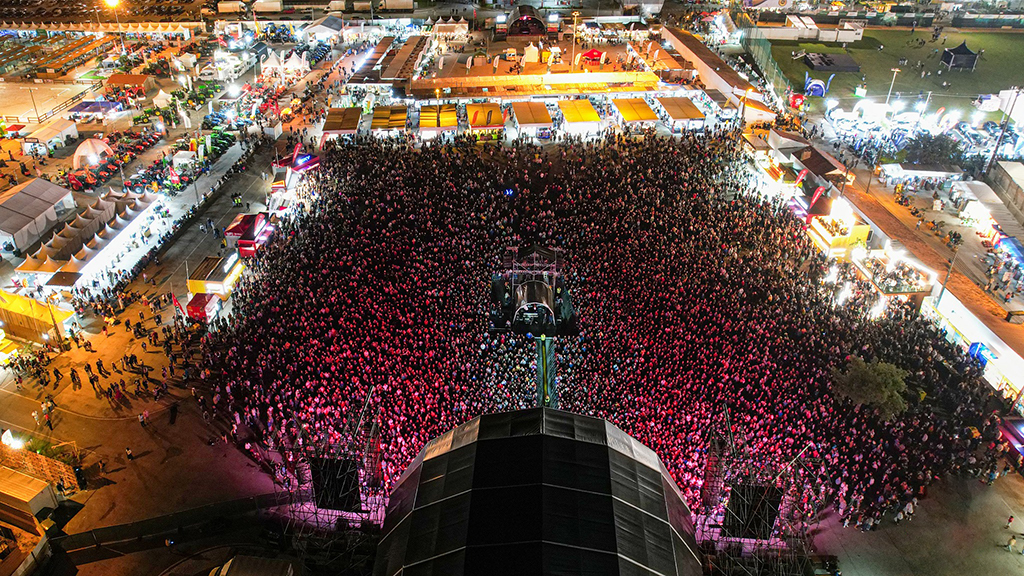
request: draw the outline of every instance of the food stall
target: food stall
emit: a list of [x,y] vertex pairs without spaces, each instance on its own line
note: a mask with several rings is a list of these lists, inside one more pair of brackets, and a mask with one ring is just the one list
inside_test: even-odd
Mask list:
[[431,139],[445,132],[453,132],[457,130],[458,126],[458,122],[457,109],[455,104],[442,104],[440,105],[429,105],[421,107],[419,115],[419,129],[421,137],[425,140]]
[[837,198],[832,202],[830,214],[811,217],[807,233],[812,241],[826,256],[844,259],[849,257],[850,249],[858,245],[866,245],[871,231],[870,225],[857,215],[848,201],[842,198]]
[[237,281],[246,267],[239,257],[238,251],[225,258],[213,257],[204,258],[201,264],[189,274],[187,281],[189,292],[193,294],[207,293],[217,295],[222,301],[226,301],[230,296]]
[[214,319],[221,309],[221,299],[212,294],[206,293],[199,293],[192,296],[186,307],[188,318],[199,322],[208,323]]
[[588,99],[580,99],[576,100],[565,100],[557,102],[565,121],[564,130],[570,134],[591,134],[599,130],[601,121],[600,117]]
[[656,99],[665,118],[665,122],[673,132],[680,132],[684,130],[699,130],[705,127],[705,115],[689,98],[681,97],[666,97]]
[[884,298],[884,304],[893,298],[911,302],[916,310],[920,310],[925,297],[930,295],[938,279],[938,274],[907,254],[906,250],[891,241],[887,241],[883,249],[869,250],[859,246],[852,249],[850,253],[850,260],[856,269]]
[[275,227],[269,223],[268,213],[259,213],[255,214],[239,214],[232,222],[225,231],[225,237],[233,242],[242,257],[251,257],[263,246],[269,241],[273,234]]
[[474,133],[495,133],[499,132],[504,128],[505,122],[505,117],[499,105],[494,103],[472,103],[466,105],[466,111],[469,130]]
[[537,138],[550,138],[553,124],[549,111],[543,102],[532,101],[528,102],[516,102],[512,104],[513,116],[520,134]]
[[383,132],[387,134],[393,134],[405,131],[407,123],[407,106],[378,106],[374,108],[371,124],[371,132]]
[[613,99],[612,102],[622,125],[635,125],[640,126],[653,124],[658,121],[658,117],[643,98],[632,98],[628,99]]

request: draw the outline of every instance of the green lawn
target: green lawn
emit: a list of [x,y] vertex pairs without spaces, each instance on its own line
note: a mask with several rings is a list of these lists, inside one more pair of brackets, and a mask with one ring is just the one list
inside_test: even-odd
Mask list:
[[[900,92],[909,105],[916,101],[919,92],[933,91],[930,110],[943,106],[950,110],[961,110],[967,118],[974,109],[970,103],[980,94],[996,93],[1015,84],[1024,86],[1024,76],[1017,73],[1024,62],[1024,35],[1015,33],[983,32],[958,33],[946,32],[948,36],[944,46],[941,41],[931,43],[931,29],[919,30],[913,34],[906,30],[868,30],[861,41],[848,46],[851,54],[861,67],[861,73],[836,73],[828,97],[838,99],[844,109],[849,110],[855,103],[854,89],[865,77],[869,98],[885,99],[892,77],[891,68],[900,67],[903,71],[897,76],[893,93]],[[843,51],[841,44],[802,43],[788,41],[772,41],[772,54],[796,91],[803,91],[805,72],[811,72],[812,77],[827,80],[831,72],[812,72],[802,59],[793,60],[792,53],[804,50],[808,52],[834,53]],[[954,47],[964,40],[973,51],[985,50],[974,72],[945,72],[939,75],[941,53],[945,47]],[[920,60],[931,75],[922,79],[916,63]],[[910,46],[911,38],[926,40],[923,47]],[[821,111],[821,99],[812,99],[812,110]],[[898,61],[904,57],[909,59],[908,65],[898,67]],[[942,81],[951,82],[951,87],[943,88]],[[937,47],[940,52],[932,54]]]

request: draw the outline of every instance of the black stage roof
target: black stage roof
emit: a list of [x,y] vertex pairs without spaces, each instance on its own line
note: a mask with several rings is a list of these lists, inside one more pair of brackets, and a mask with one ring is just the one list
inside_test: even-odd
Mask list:
[[469,575],[661,575],[694,576],[701,574],[691,515],[678,489],[656,454],[615,426],[600,419],[544,408],[481,416],[431,441],[408,467],[391,496],[374,570],[374,576]]

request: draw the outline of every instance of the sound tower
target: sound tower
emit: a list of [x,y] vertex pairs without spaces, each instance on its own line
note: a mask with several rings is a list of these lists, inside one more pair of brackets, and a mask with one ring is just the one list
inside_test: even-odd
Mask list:
[[767,540],[771,539],[779,513],[783,495],[782,489],[768,486],[748,484],[738,484],[732,486],[722,528],[724,535],[728,537]]
[[310,471],[314,502],[319,508],[349,512],[361,512],[361,503],[359,487],[358,461],[346,458],[310,458]]

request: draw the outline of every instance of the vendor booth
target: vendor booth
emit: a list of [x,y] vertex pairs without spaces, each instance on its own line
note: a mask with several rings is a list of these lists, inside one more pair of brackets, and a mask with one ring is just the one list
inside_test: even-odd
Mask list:
[[322,133],[320,146],[322,147],[324,143],[331,139],[346,135],[356,135],[358,131],[362,115],[362,109],[358,107],[348,107],[346,108],[331,108],[328,112],[322,128]]
[[858,245],[866,245],[871,230],[870,225],[857,215],[848,201],[842,198],[837,198],[832,203],[829,215],[813,216],[807,229],[807,234],[818,248],[827,256],[843,259],[848,258],[851,249]]
[[379,106],[374,108],[371,124],[371,131],[378,132],[388,132],[388,133],[405,131],[407,124],[407,106]]
[[621,122],[626,125],[647,125],[658,121],[658,117],[643,98],[632,98],[630,99],[615,99],[612,101]]
[[571,134],[590,134],[599,130],[601,121],[600,117],[588,99],[579,99],[577,100],[563,100],[558,102],[558,106],[561,111],[565,121],[564,129]]
[[34,152],[46,156],[50,150],[63,147],[66,143],[79,137],[76,123],[70,120],[58,118],[22,139],[22,153],[29,156]]
[[444,132],[453,132],[457,130],[458,126],[457,106],[453,104],[443,104],[441,105],[429,105],[421,107],[419,115],[419,129],[421,137],[425,140],[431,139]]
[[887,241],[883,249],[869,250],[859,246],[851,250],[850,260],[862,278],[866,279],[883,296],[881,312],[890,299],[895,298],[911,303],[915,310],[920,310],[925,297],[930,295],[938,279],[937,273],[931,270],[915,259],[908,255],[907,251],[891,241]]
[[514,120],[521,135],[539,138],[550,138],[553,125],[551,117],[546,105],[542,102],[516,102],[512,104]]
[[217,295],[223,302],[229,298],[237,281],[245,268],[237,252],[225,258],[211,257],[205,258],[199,266],[190,273],[187,281],[188,289],[191,294],[207,293]]
[[259,213],[255,214],[239,214],[226,229],[224,234],[238,250],[241,257],[252,257],[263,246],[269,241],[273,234],[275,228],[270,223],[267,213]]
[[77,147],[72,159],[72,167],[76,170],[86,166],[94,166],[104,159],[113,156],[114,152],[107,143],[96,138],[90,138],[85,140]]
[[70,120],[81,120],[86,122],[93,121],[101,121],[110,114],[121,110],[123,106],[120,102],[110,101],[97,101],[93,100],[80,102],[68,110]]
[[196,161],[197,153],[193,151],[185,150],[177,151],[172,158],[172,166],[176,171],[192,164]]
[[701,130],[705,124],[705,115],[689,98],[681,97],[666,97],[656,99],[665,117],[665,122],[673,132],[679,132],[683,130]]
[[211,322],[218,314],[222,305],[221,299],[212,294],[206,293],[199,293],[194,295],[186,305],[187,314],[190,319],[198,322],[207,323]]
[[505,118],[499,105],[494,103],[474,103],[472,104],[466,104],[467,121],[471,132],[494,132],[504,129]]
[[6,292],[0,292],[0,320],[7,335],[37,343],[45,343],[52,335],[55,323],[61,339],[65,336],[66,332],[65,322],[69,322],[74,316],[74,312],[41,302],[30,297]]
[[115,91],[122,89],[140,89],[143,94],[149,94],[156,88],[154,76],[142,74],[113,74],[106,79],[103,83],[108,92]]

